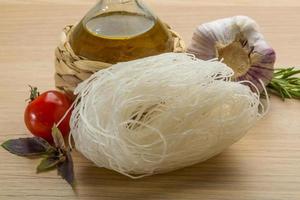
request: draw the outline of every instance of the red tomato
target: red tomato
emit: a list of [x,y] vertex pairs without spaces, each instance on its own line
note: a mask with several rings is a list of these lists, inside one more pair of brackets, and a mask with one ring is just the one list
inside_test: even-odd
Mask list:
[[[35,136],[43,138],[51,143],[53,140],[51,131],[54,124],[59,122],[65,114],[70,107],[72,103],[70,99],[63,93],[56,91],[48,91],[38,96],[37,88],[32,88],[31,101],[26,108],[24,116],[25,123],[30,132]],[[67,136],[70,130],[69,123],[71,111],[58,127],[64,136]]]

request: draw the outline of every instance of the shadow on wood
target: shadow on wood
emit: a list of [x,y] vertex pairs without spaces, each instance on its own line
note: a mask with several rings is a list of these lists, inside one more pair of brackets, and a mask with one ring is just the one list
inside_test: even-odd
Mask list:
[[200,192],[207,190],[222,190],[226,189],[230,190],[231,184],[233,182],[237,182],[243,172],[241,168],[241,164],[238,159],[236,159],[229,149],[225,152],[205,162],[166,174],[156,175],[137,180],[133,180],[127,177],[107,169],[99,168],[95,166],[89,165],[85,167],[81,167],[80,171],[76,172],[78,180],[79,195],[94,197],[101,195],[102,196],[129,199],[139,199],[141,198],[145,200],[158,198],[160,199],[165,197],[165,194],[175,194],[173,195],[187,193],[191,190],[196,189]]

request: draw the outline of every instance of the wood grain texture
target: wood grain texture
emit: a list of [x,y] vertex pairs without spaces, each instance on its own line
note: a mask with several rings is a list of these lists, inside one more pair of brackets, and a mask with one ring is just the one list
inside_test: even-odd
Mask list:
[[[37,199],[41,200],[78,199],[82,200],[97,199],[105,200],[128,199],[181,199],[190,200],[194,199],[215,200],[300,200],[300,101],[288,101],[284,102],[273,96],[270,113],[256,127],[251,130],[247,136],[220,155],[204,163],[163,175],[158,175],[140,180],[131,180],[114,172],[97,168],[78,153],[74,154],[75,167],[78,189],[76,196],[68,185],[53,172],[45,174],[35,175],[35,168],[38,161],[24,159],[11,155],[0,148],[0,200],[26,200]],[[53,88],[54,60],[54,50],[57,44],[61,30],[66,24],[72,24],[79,20],[92,5],[95,0],[0,0],[0,144],[7,139],[27,136],[28,132],[23,123],[23,111],[26,104],[24,100],[28,95],[27,84],[37,85],[43,90]],[[300,27],[300,2],[296,0],[226,0],[211,0],[207,1],[197,0],[148,0],[147,2],[159,16],[173,26],[183,37],[188,44],[193,31],[198,24],[215,19],[239,14],[248,15],[257,20],[270,44],[276,49],[278,56],[277,66],[293,66],[299,64],[300,41],[299,37]]]

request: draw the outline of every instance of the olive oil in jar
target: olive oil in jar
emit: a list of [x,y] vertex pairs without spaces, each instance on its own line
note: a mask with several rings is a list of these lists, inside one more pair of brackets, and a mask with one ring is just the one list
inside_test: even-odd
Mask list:
[[[111,63],[123,62],[167,52],[173,51],[173,43],[171,35],[164,24],[157,18],[145,11],[144,13],[139,10],[136,12],[130,12],[135,9],[125,9],[126,6],[119,5],[118,9],[112,9],[89,18],[84,18],[74,29],[70,37],[70,43],[73,49],[76,54],[89,59],[94,60]],[[131,7],[138,1],[131,1]],[[111,6],[115,8],[117,6]]]

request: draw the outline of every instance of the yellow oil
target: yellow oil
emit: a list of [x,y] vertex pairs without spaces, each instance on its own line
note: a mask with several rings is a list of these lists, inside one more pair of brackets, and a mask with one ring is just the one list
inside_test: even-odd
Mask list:
[[115,63],[132,60],[145,57],[173,51],[173,40],[165,25],[158,19],[153,19],[139,14],[122,11],[110,12],[94,17],[86,22],[83,20],[77,25],[70,37],[70,43],[75,53],[88,59],[111,63]]

